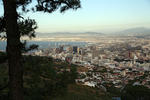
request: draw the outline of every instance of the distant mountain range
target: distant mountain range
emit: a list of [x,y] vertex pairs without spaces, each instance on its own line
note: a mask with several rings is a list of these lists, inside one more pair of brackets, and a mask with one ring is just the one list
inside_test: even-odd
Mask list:
[[128,29],[118,32],[115,33],[115,35],[128,36],[150,36],[150,29],[149,28],[141,27],[137,27],[139,28],[134,28]]
[[[75,32],[77,33],[73,32],[56,32],[52,33],[38,33],[36,34],[38,39],[38,37],[41,38],[45,38],[49,37],[53,38],[66,37],[95,37],[106,36],[104,35],[108,36],[110,34],[105,34],[100,32]],[[125,36],[150,36],[150,28],[140,27],[136,27],[138,28],[132,28],[117,32],[111,34],[110,35]]]
[[77,37],[90,36],[98,36],[105,35],[103,33],[93,32],[79,32],[75,33],[67,32],[57,32],[53,33],[38,33],[36,34],[38,38],[39,37]]

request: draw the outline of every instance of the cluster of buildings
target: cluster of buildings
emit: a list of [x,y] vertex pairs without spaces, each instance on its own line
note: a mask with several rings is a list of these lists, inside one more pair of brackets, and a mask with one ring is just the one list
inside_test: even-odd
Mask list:
[[[150,41],[145,39],[133,39],[129,40],[123,39],[124,40],[120,39],[118,40],[111,40],[106,42],[90,43],[86,45],[81,47],[82,46],[61,45],[59,47],[55,48],[44,49],[33,52],[32,51],[32,55],[45,56],[49,56],[54,58],[55,59],[59,59],[66,62],[75,64],[79,66],[80,66],[78,72],[80,76],[76,80],[77,83],[94,87],[100,87],[104,89],[104,91],[108,89],[105,87],[109,87],[113,86],[117,88],[122,89],[128,84],[131,83],[134,85],[143,85],[149,88],[150,88]],[[85,70],[80,70],[80,68],[83,69]]]

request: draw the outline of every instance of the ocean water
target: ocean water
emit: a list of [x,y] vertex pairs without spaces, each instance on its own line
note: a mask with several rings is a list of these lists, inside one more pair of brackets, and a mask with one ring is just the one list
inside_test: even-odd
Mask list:
[[6,45],[8,44],[4,41],[0,41],[0,50],[5,51],[6,49]]
[[[87,43],[85,42],[72,42],[58,41],[28,41],[27,44],[27,46],[33,44],[39,45],[39,49],[51,48],[55,48],[61,46],[62,45],[67,46],[65,45],[76,46],[83,47],[87,45]],[[6,41],[0,41],[0,50],[5,51],[6,49],[6,45],[7,45]]]

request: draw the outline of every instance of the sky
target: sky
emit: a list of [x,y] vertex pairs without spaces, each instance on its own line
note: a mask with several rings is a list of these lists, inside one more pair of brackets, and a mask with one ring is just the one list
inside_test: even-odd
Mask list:
[[[108,33],[115,32],[130,28],[143,27],[150,28],[150,0],[81,0],[81,6],[83,7],[75,11],[71,10],[66,11],[65,13],[61,13],[58,11],[55,12],[50,14],[38,12],[39,13],[34,13],[30,12],[24,16],[29,17],[36,20],[39,28],[35,31],[43,33],[60,32],[97,32]],[[1,4],[0,9],[0,15],[2,15],[3,10]]]

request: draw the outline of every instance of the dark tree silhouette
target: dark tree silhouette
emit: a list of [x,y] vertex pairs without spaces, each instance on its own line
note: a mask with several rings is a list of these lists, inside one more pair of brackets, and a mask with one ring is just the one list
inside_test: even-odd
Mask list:
[[[27,18],[29,19],[18,18],[18,21],[17,21],[19,29],[20,35],[22,37],[27,36],[25,37],[29,37],[29,39],[35,38],[35,29],[37,29],[37,22],[36,24],[35,20],[31,19]],[[5,40],[7,39],[6,34],[6,22],[3,16],[1,17],[0,18],[0,31],[1,35],[0,33],[0,38],[1,40]],[[31,45],[27,47],[26,44],[27,44],[26,40],[22,40],[21,45],[21,50],[23,53],[26,52],[36,49],[38,49],[38,45],[34,44]],[[3,58],[3,62],[0,62],[1,63],[5,62],[7,60],[6,58],[8,57],[1,57],[2,60]]]
[[[9,71],[9,87],[10,91],[9,95],[11,100],[23,100],[23,72],[22,61],[22,57],[21,53],[22,45],[20,41],[21,33],[22,35],[25,33],[23,33],[19,30],[19,26],[17,22],[19,17],[20,17],[18,12],[17,11],[18,8],[22,8],[22,11],[26,13],[31,10],[26,6],[32,3],[32,0],[1,0],[3,1],[4,11],[4,19],[5,23],[3,23],[2,22],[2,26],[5,24],[6,28],[5,28],[7,40],[7,46],[6,50],[8,59]],[[32,11],[41,11],[51,13],[57,10],[58,9],[61,11],[59,12],[63,12],[69,9],[73,9],[75,10],[79,8],[80,8],[80,0],[36,0],[37,2],[35,6],[33,8],[32,6]],[[29,34],[32,35],[32,34],[33,33]],[[24,28],[23,26],[22,28]],[[26,31],[22,31],[24,32]]]

